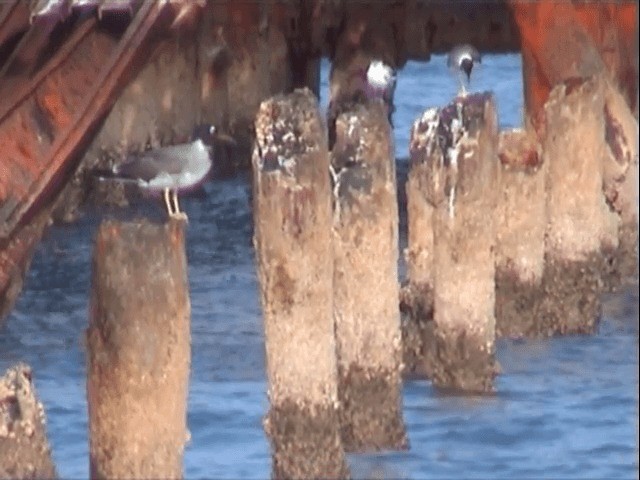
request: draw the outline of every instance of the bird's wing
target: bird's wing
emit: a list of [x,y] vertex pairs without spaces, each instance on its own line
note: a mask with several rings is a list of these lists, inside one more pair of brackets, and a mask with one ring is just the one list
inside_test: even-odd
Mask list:
[[144,152],[119,165],[115,172],[119,176],[126,178],[133,178],[148,181],[156,177],[161,173],[174,174],[178,174],[182,172],[188,164],[191,156],[194,155],[194,148],[193,144],[179,144],[181,145],[170,146]]

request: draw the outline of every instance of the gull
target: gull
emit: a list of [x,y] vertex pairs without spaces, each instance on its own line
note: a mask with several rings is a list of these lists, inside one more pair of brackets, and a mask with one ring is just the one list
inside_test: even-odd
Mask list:
[[164,147],[146,151],[129,158],[123,163],[114,165],[110,171],[101,173],[98,178],[102,181],[108,180],[125,183],[135,184],[139,189],[153,193],[162,193],[167,211],[170,218],[187,220],[186,214],[180,210],[178,199],[178,193],[195,189],[205,181],[213,164],[213,142],[220,141],[231,144],[235,144],[234,140],[227,135],[218,133],[215,127],[210,125],[200,125],[195,129],[193,142]]
[[481,64],[481,56],[477,49],[471,45],[467,44],[463,44],[453,48],[448,55],[447,60],[447,65],[451,70],[455,72],[460,83],[459,95],[463,97],[467,95],[467,86],[469,85],[471,72],[475,63]]
[[391,103],[396,83],[396,74],[393,68],[379,60],[372,60],[368,66],[366,71],[367,91],[367,96],[370,98],[380,98]]
[[365,94],[368,99],[382,99],[387,108],[387,112],[390,119],[393,108],[393,99],[396,83],[396,73],[394,69],[380,60],[372,60],[364,73],[365,85]]

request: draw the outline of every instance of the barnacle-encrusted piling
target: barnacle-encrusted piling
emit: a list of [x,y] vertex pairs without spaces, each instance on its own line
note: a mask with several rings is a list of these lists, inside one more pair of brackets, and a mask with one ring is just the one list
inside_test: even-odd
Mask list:
[[500,165],[499,194],[496,216],[496,336],[518,337],[539,335],[537,316],[539,303],[543,292],[542,281],[544,270],[545,231],[547,222],[545,184],[546,174],[545,170],[546,164],[542,163],[538,143],[534,136],[524,130],[508,130],[500,133],[499,154]]
[[607,145],[605,139],[605,107],[604,84],[600,77],[586,79],[573,79],[554,88],[544,109],[545,123],[541,141],[543,162],[548,163],[546,185],[548,222],[546,235],[545,295],[538,313],[540,331],[547,334],[593,333],[597,325],[600,309],[600,297],[607,274],[608,260],[614,256],[618,246],[618,217],[608,206],[603,192],[604,174],[604,160],[607,154]]
[[89,327],[87,333],[87,390],[89,419],[90,471],[91,478],[181,478],[183,473],[183,451],[188,438],[186,410],[190,364],[190,309],[183,223],[174,221],[160,226],[146,221],[131,223],[107,221],[100,226],[94,246]]
[[347,450],[374,450],[406,447],[407,441],[402,416],[401,381],[401,345],[400,314],[398,306],[398,215],[394,148],[391,129],[385,107],[381,102],[371,102],[365,105],[354,104],[336,119],[336,138],[331,157],[334,211],[333,230],[334,270],[334,309],[337,347],[342,439]]
[[619,218],[618,239],[618,250],[615,257],[613,274],[607,283],[610,289],[614,289],[622,283],[638,276],[638,182],[639,178],[638,163],[639,142],[638,135],[638,122],[623,95],[613,83],[607,79],[605,83],[605,108],[604,106],[606,154],[604,158],[603,186],[607,203]]
[[403,360],[407,374],[423,377],[427,375],[424,352],[424,340],[433,333],[434,245],[434,206],[429,199],[428,193],[431,189],[429,183],[433,166],[430,162],[432,153],[431,146],[433,131],[437,124],[438,109],[432,108],[425,111],[421,117],[412,126],[410,140],[410,167],[406,184],[408,245],[404,253],[407,269],[407,280],[400,292],[400,308],[402,312]]
[[[409,238],[409,261],[420,258],[421,266],[413,271],[414,278],[421,278],[422,285],[433,281],[433,309],[434,325],[423,338],[424,368],[434,384],[439,387],[474,392],[492,391],[497,367],[495,360],[494,273],[495,224],[494,211],[496,206],[498,165],[497,156],[498,139],[496,110],[491,94],[483,93],[456,99],[444,108],[428,110],[414,125],[412,151],[423,149],[424,155],[412,154],[412,168],[427,178],[418,179],[424,189],[419,193],[432,207],[420,209],[428,216],[417,220],[418,209],[409,215],[410,228],[415,228],[414,222],[419,221],[427,239],[418,249],[412,242],[414,235]],[[408,188],[408,195],[416,195],[415,188]]]
[[31,367],[21,363],[8,369],[0,379],[0,478],[56,478],[56,473],[46,435],[44,407],[38,399],[33,385]]
[[256,140],[252,160],[254,179],[253,191],[255,234],[254,240],[265,330],[266,357],[270,410],[265,419],[265,430],[271,442],[273,455],[273,477],[278,478],[341,478],[349,475],[339,431],[337,373],[333,312],[333,255],[331,245],[331,194],[326,131],[319,113],[316,99],[307,88],[288,95],[276,96],[262,103],[256,118]]

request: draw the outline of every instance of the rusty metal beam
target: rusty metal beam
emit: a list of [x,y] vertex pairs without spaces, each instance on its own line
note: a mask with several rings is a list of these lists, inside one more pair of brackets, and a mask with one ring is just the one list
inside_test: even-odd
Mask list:
[[[10,76],[17,76],[22,73],[29,74],[31,70],[35,65],[41,52],[47,47],[50,35],[58,21],[47,18],[42,18],[35,21],[32,26],[22,37],[19,44],[15,49],[0,71],[0,78],[11,78]],[[1,83],[0,88],[4,91],[9,91],[4,89]],[[24,78],[19,79],[24,82]]]
[[33,253],[41,238],[49,219],[51,208],[44,208],[29,224],[18,227],[9,241],[0,240],[0,327],[2,326],[3,320],[13,307],[21,291],[25,276],[29,266]]
[[[4,145],[3,160],[6,175],[0,176],[0,239],[8,238],[21,221],[36,213],[53,189],[90,130],[108,110],[128,78],[129,70],[156,24],[164,17],[171,17],[174,9],[166,8],[168,3],[148,0],[143,3],[120,40],[116,42],[108,35],[93,28],[86,27],[85,35],[74,36],[76,46],[52,64],[46,75],[38,76],[36,80],[19,99],[19,104],[8,108],[0,123],[0,144]],[[103,58],[111,50],[106,62],[96,62],[96,58]],[[172,12],[163,16],[163,11]],[[170,22],[173,18],[163,18]]]
[[8,0],[7,2],[0,4],[0,45],[17,33],[28,28],[29,24],[30,11],[28,3],[20,0]]
[[536,2],[525,2],[511,0],[510,7],[519,29],[522,45],[525,103],[528,117],[534,126],[540,127],[540,113],[551,91],[555,85],[574,77],[585,78],[604,70],[608,71],[616,81],[632,110],[636,108],[638,100],[638,53],[637,48],[638,24],[638,3],[634,1],[606,2],[559,2],[552,0],[543,0]]

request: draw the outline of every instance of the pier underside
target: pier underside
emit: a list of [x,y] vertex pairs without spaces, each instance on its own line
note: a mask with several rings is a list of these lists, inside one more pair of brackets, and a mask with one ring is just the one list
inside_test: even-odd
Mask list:
[[603,70],[609,72],[638,118],[638,8],[635,2],[602,3],[588,2],[460,2],[401,0],[385,2],[336,0],[235,2],[231,1],[148,0],[131,2],[60,0],[33,2],[11,0],[0,2],[0,319],[17,298],[30,257],[50,218],[69,220],[87,195],[87,171],[125,156],[126,152],[183,141],[196,123],[209,122],[233,136],[239,145],[217,152],[228,169],[248,166],[253,135],[253,120],[262,99],[303,86],[319,92],[319,58],[330,58],[335,72],[351,70],[359,56],[380,57],[399,69],[409,60],[428,61],[431,54],[445,52],[458,43],[469,42],[483,52],[522,52],[527,119],[537,129],[541,128],[539,116],[553,86],[574,77],[586,77]]

